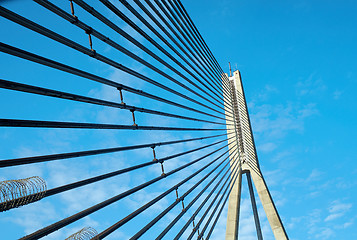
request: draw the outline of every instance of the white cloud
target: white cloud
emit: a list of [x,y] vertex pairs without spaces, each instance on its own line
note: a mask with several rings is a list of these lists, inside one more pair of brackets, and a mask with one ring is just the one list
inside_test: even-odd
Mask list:
[[335,239],[334,237],[336,234],[336,229],[343,229],[348,227],[352,225],[354,221],[354,218],[350,218],[348,222],[343,223],[333,222],[329,222],[332,221],[343,216],[352,206],[352,204],[346,203],[341,203],[339,199],[335,201],[331,202],[330,206],[328,209],[329,214],[327,218],[323,218],[325,211],[321,209],[314,209],[307,214],[300,217],[293,217],[288,224],[288,228],[294,228],[301,229],[301,225],[305,225],[308,230],[308,239]]
[[342,203],[338,200],[331,202],[329,209],[328,210],[330,214],[326,217],[324,221],[326,222],[334,220],[343,216],[347,213],[352,206],[352,204],[350,203]]
[[333,235],[334,237],[334,231],[332,229],[328,228],[324,228],[320,230],[320,232],[315,235],[315,239],[328,239],[332,237]]
[[336,100],[340,99],[341,96],[343,92],[339,90],[335,90],[333,93],[333,98]]
[[313,73],[309,75],[307,79],[303,80],[300,80],[295,86],[297,95],[300,96],[315,95],[319,94],[323,92],[327,89],[327,87],[324,83],[322,79],[315,76],[316,74],[317,73]]
[[268,85],[268,84],[264,86],[264,89],[259,92],[256,96],[256,98],[260,101],[264,101],[268,100],[271,95],[276,94],[280,93],[279,92],[279,90],[275,87],[271,85]]
[[313,169],[310,174],[305,180],[306,183],[308,183],[319,180],[321,176],[323,173],[317,169]]
[[335,213],[331,214],[327,217],[326,217],[324,221],[327,221],[325,222],[330,221],[336,219],[344,215],[342,214],[344,213]]
[[306,118],[318,113],[318,110],[316,109],[316,105],[311,103],[309,104],[302,105],[294,103],[288,103],[285,105],[281,104],[275,105],[266,104],[260,105],[255,105],[252,111],[251,118],[254,132],[259,136],[263,135],[270,139],[273,138],[282,138],[287,134],[292,131],[300,132],[304,130],[304,126]]
[[336,212],[346,211],[350,209],[352,206],[352,204],[349,204],[339,203],[339,201],[335,201],[331,204],[333,205],[329,208],[329,212],[333,213]]
[[266,152],[270,152],[276,149],[277,147],[277,145],[276,144],[271,142],[268,142],[263,144],[259,146],[258,147],[259,151]]
[[343,228],[347,228],[351,226],[352,224],[353,226],[354,220],[350,220],[352,221],[349,221],[343,224]]

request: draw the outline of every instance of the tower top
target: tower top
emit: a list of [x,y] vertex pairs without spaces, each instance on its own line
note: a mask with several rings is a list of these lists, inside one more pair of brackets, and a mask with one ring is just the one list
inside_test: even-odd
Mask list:
[[233,77],[232,76],[231,63],[229,61],[229,69],[230,73],[229,77]]

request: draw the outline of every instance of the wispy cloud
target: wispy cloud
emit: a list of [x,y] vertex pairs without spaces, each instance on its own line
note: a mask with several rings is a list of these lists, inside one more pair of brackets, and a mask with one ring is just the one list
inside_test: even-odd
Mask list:
[[311,173],[310,174],[305,180],[306,183],[309,183],[319,180],[321,176],[323,173],[317,169],[312,169]]
[[324,220],[326,222],[334,220],[343,216],[351,209],[352,205],[351,203],[342,203],[338,200],[331,202],[329,209],[328,208],[329,214]]
[[296,94],[299,96],[315,95],[319,94],[323,92],[327,89],[327,87],[321,78],[316,76],[316,73],[313,73],[309,75],[307,79],[298,81],[296,85],[295,84]]
[[333,235],[334,237],[334,231],[330,228],[325,228],[321,229],[319,233],[315,234],[315,238],[318,239],[328,239],[332,237]]
[[333,98],[336,100],[340,99],[340,98],[343,93],[343,91],[337,90],[336,89],[333,93]]
[[259,92],[257,94],[255,97],[256,98],[260,101],[264,101],[268,100],[271,96],[279,93],[279,90],[275,86],[266,84],[263,89]]
[[296,131],[300,132],[304,130],[304,125],[306,118],[314,115],[318,113],[318,111],[315,104],[306,104],[288,103],[286,104],[281,104],[275,105],[265,104],[258,106],[254,106],[251,116],[254,131],[259,135],[264,135],[270,138],[282,138],[291,131]]
[[271,142],[267,142],[267,143],[262,144],[259,146],[259,150],[263,152],[270,152],[277,148],[277,145],[276,144]]

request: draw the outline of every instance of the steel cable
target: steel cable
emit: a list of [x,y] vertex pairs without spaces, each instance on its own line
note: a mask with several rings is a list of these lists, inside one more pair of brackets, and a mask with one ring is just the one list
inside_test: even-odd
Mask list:
[[[132,43],[162,64],[177,74],[196,87],[202,91],[206,92],[190,80],[184,75],[150,50],[115,24],[92,7],[82,0],[72,0],[75,2],[81,7],[88,12],[118,33]],[[148,39],[151,43],[167,56],[174,62],[204,86],[211,91],[211,89],[204,84],[200,79],[189,70],[180,62],[175,58],[168,52],[147,35],[147,34],[143,36]],[[136,29],[137,29],[133,22],[131,25]],[[183,56],[182,58],[187,61]],[[186,63],[190,64],[189,62]],[[199,72],[196,73],[200,74]]]
[[13,90],[41,95],[70,100],[74,101],[87,103],[99,105],[128,110],[131,111],[135,111],[157,115],[181,119],[203,122],[221,125],[227,125],[224,123],[220,123],[201,119],[188,117],[186,116],[169,113],[130,105],[103,100],[84,96],[50,89],[33,86],[31,85],[23,84],[11,81],[0,79],[0,88],[8,89]]
[[[215,62],[217,67],[221,70],[221,73],[225,73],[224,72],[220,66],[218,62],[214,56],[206,43],[204,39],[201,35],[191,18],[184,7],[180,0],[175,0],[175,1],[181,8],[185,14],[187,18],[188,19],[190,24],[193,28],[198,37],[201,39],[202,43],[205,47],[208,52],[209,52],[211,57],[214,61]],[[226,82],[226,84],[228,84],[228,80],[229,79],[225,78]]]
[[[229,158],[229,154],[223,161],[212,170],[204,176],[199,179],[192,187],[179,197],[176,199],[177,200],[164,210],[157,216],[140,230],[132,237],[131,236],[130,240],[135,240],[142,236],[145,232],[153,226],[163,217],[178,204],[182,201],[193,191],[203,182],[226,160]],[[205,190],[213,183],[223,170],[223,169],[217,173],[213,178],[196,196],[200,197]],[[188,207],[182,209],[182,211],[186,212],[187,208]],[[220,157],[223,156],[222,154]]]
[[[162,51],[164,49],[147,34],[141,29],[132,21],[126,16],[117,8],[111,3],[107,0],[100,0],[104,5],[119,17],[148,40],[154,45]],[[169,44],[167,40],[163,38],[161,34],[160,34],[132,7],[128,2],[124,0],[124,1],[120,0],[122,4],[140,20],[147,27],[157,36],[169,47],[173,50],[175,48],[170,44]],[[218,97],[222,98],[209,88],[208,89]],[[175,53],[177,54],[177,52],[175,49]],[[183,59],[185,58],[180,57]]]
[[[189,209],[193,206],[193,205],[205,191],[208,187],[211,183],[212,184],[215,179],[214,177],[208,185],[197,194],[193,200],[186,206],[185,211],[183,211],[175,217],[175,219],[171,221],[169,225],[162,231],[158,237],[156,237],[156,240],[162,239],[168,232],[182,217],[187,211]],[[214,187],[203,201],[189,220],[185,225],[189,225],[194,218],[194,217],[197,213],[203,206],[208,200],[214,192],[218,187],[225,177],[230,171],[230,169],[229,168],[219,180]],[[228,164],[232,164],[233,161],[233,165],[232,169],[236,169],[238,162],[235,157],[237,153],[237,148],[236,148],[231,152],[235,154],[233,156],[229,156],[231,160],[226,163],[224,167],[217,174],[217,176],[222,173]],[[227,178],[220,189],[224,188],[223,187],[230,178],[229,174]],[[215,195],[217,196],[219,195],[221,190]]]
[[[162,76],[194,94],[208,102],[220,108],[220,106],[198,93],[179,81],[156,67],[133,53],[125,48],[119,44],[115,42],[108,37],[102,34],[98,31],[79,20],[77,16],[75,17],[67,13],[55,5],[46,0],[33,0],[47,9],[73,24],[84,30],[85,32],[89,32],[100,40],[123,53],[147,67],[156,72]],[[186,78],[179,72],[176,69],[174,72],[182,77],[187,81],[192,84],[193,82]],[[202,91],[209,96],[211,96],[198,86],[194,84],[194,86],[199,88]],[[172,70],[174,70],[169,64],[164,65]],[[216,101],[220,103],[217,99]]]
[[[196,53],[194,53],[180,36],[173,29],[167,21],[165,21],[167,27],[169,27],[171,31],[179,40],[186,48],[198,61],[205,69],[208,74],[214,79],[215,78],[213,73],[206,68],[204,63],[200,60]],[[169,14],[158,0],[154,0],[156,4],[164,14],[175,27],[181,34],[189,44],[190,46],[190,42],[187,38],[181,31],[178,26]],[[145,0],[148,4],[149,0]],[[192,49],[196,52],[195,48]],[[153,6],[152,3],[151,6]]]
[[[104,201],[84,210],[50,225],[41,229],[20,239],[22,240],[32,240],[41,238],[53,232],[90,214],[97,211],[134,193],[161,180],[194,164],[215,153],[228,146],[228,144],[195,160],[181,166],[149,181],[144,183],[124,192]],[[229,152],[227,150],[225,153]]]
[[[162,199],[170,193],[176,190],[182,185],[207,168],[227,153],[228,152],[225,152],[218,157],[195,172],[181,181],[164,192],[133,212],[105,230],[96,236],[100,239],[104,238],[125,224],[157,202]],[[211,170],[210,174],[222,164],[229,156],[227,156],[227,158],[222,161],[221,162],[221,163],[212,170]]]
[[111,153],[124,151],[145,148],[149,147],[154,148],[157,146],[161,146],[174,144],[188,142],[201,140],[218,137],[227,135],[225,134],[219,134],[221,135],[216,135],[204,137],[179,140],[163,142],[159,142],[146,144],[136,145],[131,146],[119,147],[100,149],[84,151],[76,152],[63,153],[57,154],[45,155],[29,157],[21,158],[10,159],[0,160],[0,168],[26,164],[36,163],[57,160],[73,158],[96,155],[101,154]]
[[[152,227],[182,201],[183,211],[176,216],[158,236],[157,239],[162,239],[184,215],[190,209],[196,207],[195,212],[176,237],[183,233],[201,210],[211,201],[208,207],[189,237],[191,239],[210,211],[214,208],[201,233],[198,233],[198,239],[202,238],[212,219],[217,215],[207,236],[210,236],[221,214],[236,178],[241,172],[242,159],[240,155],[243,149],[234,139],[238,140],[237,123],[240,113],[232,103],[233,98],[231,84],[214,56],[179,0],[155,1],[158,8],[150,0],[145,0],[146,6],[139,0],[132,0],[156,25],[152,24],[145,18],[126,0],[118,0],[152,32],[146,32],[108,0],[100,0],[100,2],[140,34],[161,52],[177,65],[172,65],[134,38],[113,22],[82,0],[70,0],[72,15],[66,12],[61,8],[47,0],[33,0],[38,4],[81,29],[89,36],[90,48],[83,45],[7,9],[0,5],[0,16],[66,46],[148,83],[169,93],[167,98],[159,97],[153,94],[118,83],[90,73],[0,42],[0,51],[11,55],[113,87],[120,93],[121,103],[27,84],[0,79],[0,88],[21,92],[126,110],[132,113],[133,125],[118,124],[36,120],[0,118],[0,127],[25,128],[101,129],[116,130],[143,130],[192,132],[227,131],[223,134],[168,141],[99,149],[0,160],[0,168],[14,166],[126,151],[135,149],[152,148],[153,160],[137,162],[120,169],[116,169],[63,185],[41,192],[41,198],[48,197],[127,173],[155,165],[161,166],[161,176],[155,175],[118,194],[34,232],[20,239],[39,239],[87,216],[153,185],[160,182],[164,182],[167,177],[177,176],[179,172],[185,169],[191,170],[190,175],[185,177],[173,186],[166,186],[160,194],[111,226],[98,234],[94,231],[87,233],[83,229],[69,237],[74,239],[77,235],[84,238],[102,239],[133,219],[176,190],[177,199],[136,233],[131,239],[137,239]],[[173,76],[127,48],[111,39],[98,29],[94,29],[84,21],[80,21],[74,13],[73,2],[132,43],[169,70],[178,76]],[[123,65],[116,61],[99,53],[92,48],[91,36],[95,37],[156,73],[175,84],[176,89]],[[125,91],[195,113],[214,118],[213,120],[177,112],[140,107],[124,103],[121,91]],[[156,126],[136,124],[134,112],[138,112],[189,121],[227,126],[225,129],[202,125],[176,126],[161,124]],[[212,139],[219,138],[214,141],[160,158],[156,158],[155,148],[159,146]],[[181,162],[172,170],[165,172],[163,163],[193,153],[202,153],[193,160]],[[246,147],[247,163],[253,171],[259,171],[259,166],[250,161],[256,154],[255,147]],[[198,178],[188,190],[179,197],[177,189],[201,173],[205,176]],[[250,125],[242,124],[241,131],[245,138],[250,135],[254,144],[249,116],[244,116]],[[37,202],[36,193],[31,192],[25,197]],[[204,160],[205,165],[197,170],[193,165]],[[182,88],[195,95],[193,98],[182,92]],[[152,33],[164,43],[163,45],[151,37]],[[183,202],[184,198],[190,200],[185,209]],[[208,194],[203,201],[197,206],[204,193]],[[179,97],[184,103],[176,102],[174,95]],[[243,97],[246,108],[244,92],[242,96],[238,96],[241,103]],[[17,202],[25,202],[24,197],[20,197]],[[157,27],[162,30],[163,34],[159,33]],[[170,54],[171,49],[177,56]],[[227,122],[220,122],[216,119],[224,120]],[[248,109],[243,109],[248,115]],[[233,132],[228,126],[233,126]]]
[[[189,236],[188,239],[191,239],[196,231],[198,232],[198,240],[199,239],[203,238],[203,237],[205,230],[209,223],[209,221],[206,222],[206,224],[202,230],[200,234],[199,231],[198,231],[200,226],[211,209],[213,205],[219,196],[217,193],[215,197],[210,204],[206,209],[206,210],[203,214],[193,230]],[[234,178],[237,177],[238,177],[239,171],[241,171],[241,161],[239,161],[239,166],[238,168],[234,168],[234,171],[232,171],[231,176],[226,180],[230,179],[230,181],[228,183],[224,192],[226,192],[230,185],[232,188],[234,184],[234,181],[232,185],[231,184]],[[223,184],[220,190],[220,192],[222,191],[225,185],[226,184]],[[218,201],[216,205],[220,205]],[[225,194],[221,195],[224,196],[224,195]]]
[[[227,178],[213,199],[210,204],[207,208],[206,213],[208,209],[209,210],[220,195],[225,186],[226,186],[226,189],[232,184],[233,186],[234,182],[234,176],[236,175],[237,171],[239,171],[241,167],[241,163],[239,160],[238,162],[234,163],[238,165],[238,167],[233,167],[234,171],[231,171],[231,175]],[[174,240],[178,240],[186,230],[190,224],[192,222],[193,222],[198,213],[199,213],[205,204],[206,204],[213,192],[210,192],[210,193],[206,198],[200,205],[192,215],[191,217],[181,229],[177,235],[175,236]],[[200,224],[197,224],[194,226],[194,230],[199,228]],[[228,185],[227,183],[227,185],[226,184],[229,179]],[[224,195],[225,194],[225,190],[223,194]]]
[[150,78],[113,60],[106,57],[73,41],[44,27],[36,23],[13,12],[1,6],[0,7],[0,15],[12,21],[21,25],[38,33],[42,35],[50,38],[56,41],[74,49],[82,53],[94,58],[111,66],[134,76],[144,81],[154,85],[169,92],[187,100],[223,115],[225,114],[219,111],[185,95]]
[[[241,173],[241,169],[238,170],[240,170],[237,175],[236,175],[232,184],[233,185],[228,185],[225,191],[222,195],[218,202],[218,203],[211,214],[209,219],[207,221],[203,229],[203,231],[201,231],[201,235],[203,235],[210,222],[214,215],[222,200],[224,198],[224,199],[220,209],[212,225],[210,230],[207,235],[206,239],[209,239],[219,218],[226,203],[233,188],[235,182],[237,178]],[[225,199],[224,196],[226,194],[226,195]],[[226,193],[227,192],[227,195]]]
[[[163,51],[167,55],[163,48],[147,34],[134,23],[127,17],[117,8],[107,0],[101,0],[101,2],[133,28],[143,36],[150,42],[160,50]],[[205,78],[201,74],[194,69],[190,63],[186,61],[184,57],[165,39],[140,15],[132,6],[125,1],[122,2],[126,8],[130,11],[143,23],[171,49],[182,59],[203,78]],[[195,62],[192,58],[170,34],[168,34],[166,29],[162,27],[162,26],[152,15],[144,6],[140,1],[135,0],[134,2],[138,5],[163,32],[179,47],[181,51],[185,53],[186,56],[198,67],[199,67],[202,72],[205,73]],[[208,85],[209,83],[212,88],[216,88],[213,86],[207,81]],[[82,2],[82,0],[74,0],[78,1]],[[168,25],[169,29],[172,26]],[[150,6],[151,4],[149,1],[148,3]],[[212,91],[208,86],[207,88]]]
[[[149,166],[154,164],[161,163],[161,164],[168,160],[198,151],[221,143],[227,140],[223,140],[217,142],[187,151],[176,154],[162,158],[158,159],[151,160],[151,161],[129,167],[115,171],[93,177],[68,184],[57,187],[50,189],[43,193],[41,198],[44,198],[71,190],[84,186],[113,177]],[[37,194],[30,194],[24,198],[36,198]]]
[[[223,193],[217,203],[215,207],[205,225],[198,236],[197,239],[201,239],[203,237],[204,233],[210,222],[215,213],[222,201],[225,195],[226,195],[226,197],[223,202],[222,206],[217,215],[214,223],[211,229],[211,230],[205,239],[209,239],[212,232],[216,223],[217,222],[228,198],[232,189],[237,178],[241,173],[242,169],[240,168],[239,167],[238,172],[236,172],[234,176],[232,176],[230,181],[227,185]],[[192,239],[198,228],[194,228],[189,236],[188,236],[187,240],[188,240]],[[202,220],[203,216],[198,223],[200,224],[201,224],[203,219]],[[205,216],[208,212],[206,209]],[[195,225],[199,227],[199,224]]]
[[225,120],[224,118],[202,111],[168,100],[146,92],[142,90],[140,90],[118,83],[84,71],[55,61],[23,50],[0,42],[0,51],[15,56],[34,62],[56,69],[78,76],[97,82],[120,89],[155,100],[184,109],[205,115],[223,120]]
[[[215,68],[216,74],[218,71],[218,76],[221,76],[222,79],[222,72],[217,67],[214,61],[211,57],[207,50],[205,49],[204,45],[195,32],[195,31],[190,23],[188,18],[185,15],[183,11],[180,7],[175,1],[169,0],[169,2],[176,14],[189,32],[190,32],[191,35],[195,40],[198,44],[203,52],[205,53],[206,59],[207,61],[211,62],[211,65],[214,70]],[[226,91],[228,91],[226,82],[223,82],[222,87],[226,89]],[[218,79],[215,79],[217,84],[222,84],[216,80]]]
[[[183,42],[179,35],[174,30],[172,27],[166,20],[153,4],[149,0],[145,0],[145,1],[148,5],[155,13],[160,19],[171,31],[176,37],[177,39],[181,39],[181,42]],[[182,51],[188,56],[203,73],[204,73],[208,70],[203,70],[198,64],[198,63],[194,61],[190,55],[184,49],[168,32],[164,27],[160,27],[160,25],[158,25],[160,28],[181,50]],[[152,20],[155,21],[155,18],[151,17]],[[213,87],[214,86],[210,84],[210,86],[211,86]],[[158,24],[157,22],[156,20],[156,24]],[[187,49],[187,45],[185,45],[186,47]],[[211,81],[213,81],[212,78]],[[136,2],[138,2],[137,0]]]
[[[168,17],[173,24],[174,24],[176,28],[180,33],[181,35],[191,47],[199,57],[202,61],[210,70],[214,77],[216,74],[219,78],[220,77],[209,62],[195,42],[174,13],[173,11],[167,3],[166,1],[162,1],[162,2],[169,13],[167,14],[171,14],[172,17]],[[215,82],[214,84],[218,87],[220,86]],[[168,16],[170,15],[165,15]]]
[[134,124],[132,125],[108,124],[90,123],[67,122],[55,121],[26,120],[13,119],[0,119],[0,127],[21,127],[44,128],[61,128],[84,129],[114,129],[137,130],[156,130],[179,131],[225,131],[225,129],[209,128],[196,128],[174,127],[147,126],[142,126]]

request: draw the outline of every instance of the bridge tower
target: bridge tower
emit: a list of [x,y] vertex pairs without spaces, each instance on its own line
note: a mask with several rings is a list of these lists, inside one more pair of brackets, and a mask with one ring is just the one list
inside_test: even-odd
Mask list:
[[[275,237],[278,240],[287,240],[288,238],[285,230],[260,169],[249,116],[244,92],[240,72],[234,70],[233,77],[230,68],[230,76],[224,74],[224,78],[229,79],[230,92],[225,94],[224,98],[225,102],[227,129],[227,134],[234,133],[235,137],[229,140],[230,152],[233,152],[234,148],[238,147],[239,151],[240,167],[237,179],[234,183],[232,190],[229,197],[226,231],[226,240],[238,240],[239,218],[241,193],[242,175],[246,174],[254,217],[258,240],[263,240],[253,189],[252,180],[256,189]],[[233,108],[233,115],[226,110]],[[235,140],[236,144],[230,144]]]

